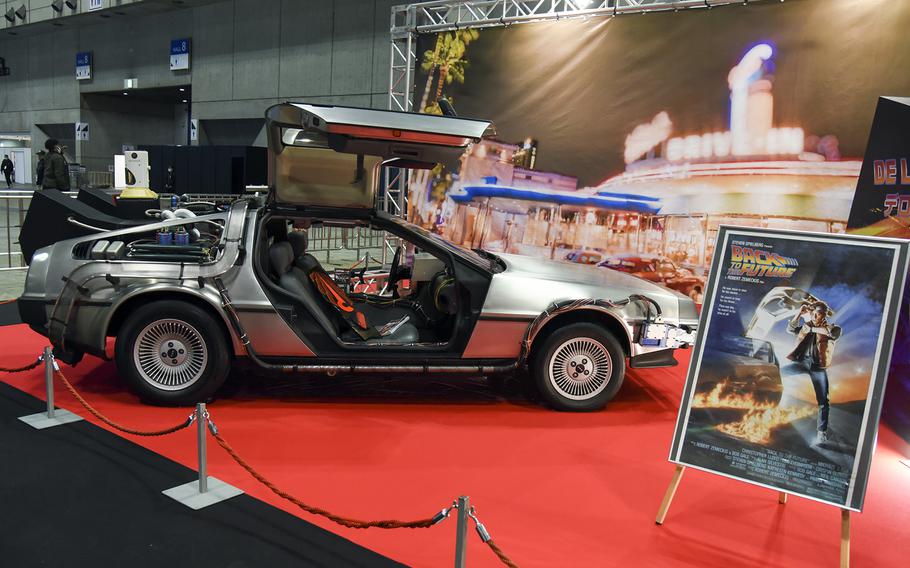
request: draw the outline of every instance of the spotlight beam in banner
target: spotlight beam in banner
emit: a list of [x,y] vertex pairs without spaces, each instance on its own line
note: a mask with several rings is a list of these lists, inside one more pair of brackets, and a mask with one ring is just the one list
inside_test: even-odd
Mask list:
[[[554,20],[641,13],[703,8],[733,4],[741,4],[743,0],[438,0],[392,6],[390,28],[391,42],[388,109],[409,112],[414,110],[414,82],[416,75],[416,47],[418,35],[469,28],[486,28]],[[400,174],[392,176],[386,184],[382,200],[383,209],[394,215],[407,216],[407,170],[401,170]],[[753,0],[753,2],[765,2],[771,0]]]

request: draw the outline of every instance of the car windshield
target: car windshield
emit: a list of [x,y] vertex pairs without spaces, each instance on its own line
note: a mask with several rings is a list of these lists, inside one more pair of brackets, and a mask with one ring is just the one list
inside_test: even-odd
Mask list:
[[619,268],[636,269],[636,263],[631,260],[620,258],[611,258],[602,262],[600,265],[601,266],[612,268]]
[[501,272],[501,262],[495,255],[479,249],[475,251],[455,244],[428,230],[397,217],[387,216],[383,216],[387,219],[406,230],[411,232],[416,233],[429,240],[441,248],[482,269],[495,272]]

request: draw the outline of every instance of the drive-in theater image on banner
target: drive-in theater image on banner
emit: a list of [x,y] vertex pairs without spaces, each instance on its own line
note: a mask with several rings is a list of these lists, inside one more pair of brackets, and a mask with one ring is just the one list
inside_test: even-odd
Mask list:
[[910,242],[910,3],[888,0],[110,0],[0,0],[0,504],[0,566],[641,567],[904,567],[910,554],[910,301],[906,290]]

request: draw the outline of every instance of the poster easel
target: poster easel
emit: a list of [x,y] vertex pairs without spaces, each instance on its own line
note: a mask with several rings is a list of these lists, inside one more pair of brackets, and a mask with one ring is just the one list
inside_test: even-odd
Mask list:
[[[674,474],[666,491],[656,517],[655,522],[658,526],[662,526],[665,520],[668,511],[682,478],[686,466],[677,464],[675,468]],[[850,510],[845,508],[841,508],[840,554],[840,568],[849,568],[850,563],[849,559],[850,547]],[[788,497],[787,492],[779,492],[778,499],[778,503],[782,505],[786,504]]]

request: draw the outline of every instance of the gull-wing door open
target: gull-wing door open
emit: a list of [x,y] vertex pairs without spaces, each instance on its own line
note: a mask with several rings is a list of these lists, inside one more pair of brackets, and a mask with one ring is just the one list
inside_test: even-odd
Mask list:
[[382,165],[408,168],[432,168],[438,163],[454,163],[469,145],[481,139],[492,128],[489,121],[421,114],[336,106],[298,103],[283,103],[270,107],[266,113],[269,149],[269,180],[271,200],[276,203],[297,206],[339,207],[365,209],[374,208]]

